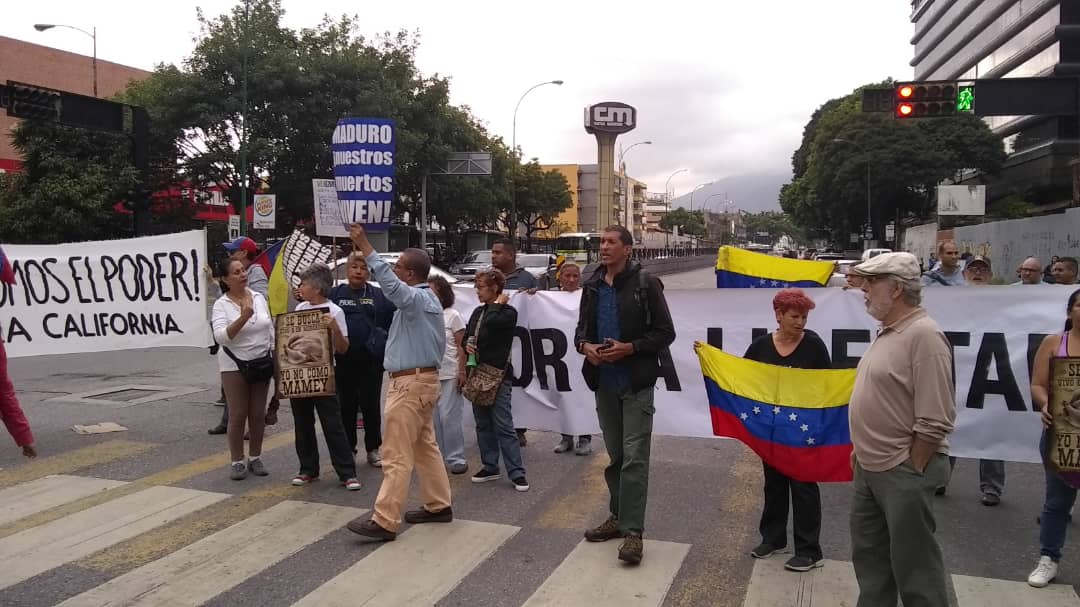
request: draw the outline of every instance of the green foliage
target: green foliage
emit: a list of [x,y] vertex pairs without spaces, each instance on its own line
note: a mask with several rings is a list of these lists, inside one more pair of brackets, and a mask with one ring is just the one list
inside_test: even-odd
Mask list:
[[557,170],[544,171],[535,159],[521,166],[516,173],[515,178],[517,214],[526,234],[526,238],[530,239],[535,232],[547,230],[553,227],[559,214],[571,206],[572,200],[568,180]]
[[798,241],[805,239],[804,231],[794,222],[791,216],[783,212],[767,211],[754,214],[743,214],[743,221],[746,227],[748,237],[752,240],[760,233],[768,233],[769,242],[777,242],[781,236],[787,235]]
[[1026,217],[1032,208],[1032,205],[1025,201],[1024,197],[1018,194],[1013,194],[997,201],[989,206],[987,210],[987,216],[998,219],[1013,219]]
[[678,207],[665,214],[661,219],[660,223],[660,227],[666,230],[671,230],[677,227],[682,234],[697,236],[705,236],[706,232],[704,214],[702,210],[689,211],[683,208]]

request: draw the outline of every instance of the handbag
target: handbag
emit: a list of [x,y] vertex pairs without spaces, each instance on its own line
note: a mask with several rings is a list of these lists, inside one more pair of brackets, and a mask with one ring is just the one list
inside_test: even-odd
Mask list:
[[[482,363],[472,368],[461,391],[463,396],[473,404],[479,406],[490,406],[494,404],[498,390],[506,375],[506,368],[502,369],[486,363]],[[477,341],[480,328],[483,318],[483,311],[473,334]]]
[[248,384],[254,384],[268,382],[274,375],[274,364],[272,356],[270,352],[261,357],[247,361],[242,360],[238,358],[226,347],[222,346],[222,350],[235,362],[241,375]]

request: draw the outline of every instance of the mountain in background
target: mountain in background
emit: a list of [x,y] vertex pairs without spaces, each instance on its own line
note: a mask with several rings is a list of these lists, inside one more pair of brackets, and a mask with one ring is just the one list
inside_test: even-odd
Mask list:
[[[708,209],[716,211],[720,210],[724,199],[732,201],[737,209],[751,213],[759,213],[765,211],[780,211],[779,194],[782,186],[791,180],[790,173],[759,173],[737,175],[719,179],[697,190],[693,197],[694,209],[700,209],[702,204],[714,193],[718,197],[708,201]],[[691,200],[690,193],[672,199],[672,207],[680,207],[689,208]]]

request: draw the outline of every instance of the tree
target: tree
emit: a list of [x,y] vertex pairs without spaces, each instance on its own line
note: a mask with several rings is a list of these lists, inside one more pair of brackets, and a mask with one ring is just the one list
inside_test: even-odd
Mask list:
[[[862,113],[860,106],[861,91],[857,90],[850,95],[825,102],[805,127],[802,144],[793,156],[793,180],[781,189],[780,206],[798,224],[838,242],[846,242],[848,233],[860,233],[869,220],[876,235],[883,236],[884,225],[898,217],[925,217],[933,212],[936,199],[936,186],[943,181],[956,178],[963,169],[974,169],[993,176],[1001,167],[1006,157],[1001,142],[980,119],[968,114],[929,120],[897,120],[889,116]],[[870,202],[869,219],[867,208],[867,162],[870,166]]]
[[568,180],[557,170],[544,171],[534,158],[532,161],[520,167],[515,175],[518,222],[524,227],[526,240],[531,240],[534,232],[547,230],[553,227],[559,214],[571,206],[572,200]]
[[661,228],[667,230],[678,228],[680,232],[687,235],[700,236],[705,236],[705,223],[703,211],[699,210],[693,211],[688,211],[684,208],[678,207],[665,214],[661,219],[660,224]]
[[751,241],[761,234],[765,234],[771,244],[777,242],[781,236],[787,235],[798,241],[802,240],[806,237],[790,216],[783,212],[768,211],[754,214],[748,213],[743,216],[743,221]]

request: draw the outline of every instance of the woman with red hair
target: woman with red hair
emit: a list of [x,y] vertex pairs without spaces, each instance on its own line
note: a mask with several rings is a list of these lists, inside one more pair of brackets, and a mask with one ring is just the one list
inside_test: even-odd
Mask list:
[[[763,461],[764,475],[764,507],[759,527],[762,543],[751,551],[754,558],[765,558],[786,548],[789,495],[793,513],[793,530],[795,555],[784,564],[787,570],[803,572],[822,566],[823,557],[820,545],[821,509],[820,491],[817,483],[797,481],[786,476]],[[813,332],[805,329],[809,311],[815,308],[815,303],[800,288],[781,289],[772,300],[778,329],[753,341],[744,358],[779,366],[813,369],[826,369],[831,367],[830,356],[822,340]]]

